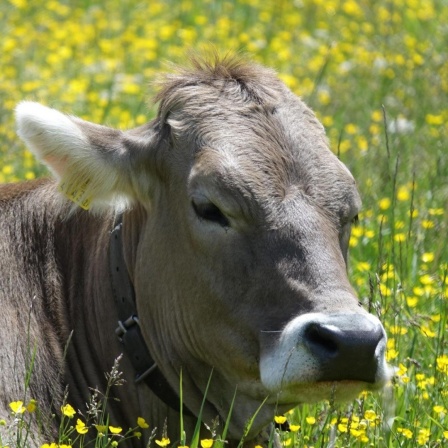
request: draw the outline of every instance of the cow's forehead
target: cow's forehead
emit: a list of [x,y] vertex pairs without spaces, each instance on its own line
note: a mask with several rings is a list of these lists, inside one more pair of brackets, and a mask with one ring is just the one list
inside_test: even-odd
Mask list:
[[312,111],[277,78],[273,72],[255,65],[248,65],[239,61],[231,61],[225,66],[205,67],[182,73],[168,79],[158,98],[160,102],[159,119],[168,123],[179,146],[178,156],[184,160],[175,166],[193,169],[187,176],[210,177],[215,188],[218,180],[224,189],[238,188],[256,199],[268,201],[276,198],[281,199],[300,191],[306,194],[322,207],[340,215],[341,203],[360,204],[353,178],[329,149],[324,129]]
[[232,194],[258,202],[260,206],[271,207],[278,203],[300,196],[305,196],[312,200],[317,206],[339,216],[350,216],[360,207],[360,201],[353,178],[348,170],[329,150],[323,128],[317,121],[313,113],[297,100],[297,105],[280,105],[268,111],[264,110],[252,111],[251,119],[239,114],[229,114],[228,120],[215,123],[209,120],[203,123],[197,123],[198,141],[191,177],[207,178],[207,183],[215,192],[220,190],[224,194]]

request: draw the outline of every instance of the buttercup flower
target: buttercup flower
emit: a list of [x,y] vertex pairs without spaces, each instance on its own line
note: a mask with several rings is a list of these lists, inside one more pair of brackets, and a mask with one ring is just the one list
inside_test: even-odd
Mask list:
[[137,420],[137,424],[140,428],[144,429],[149,428],[149,426],[145,420],[144,418],[140,417],[139,416]]
[[61,409],[63,415],[70,418],[73,418],[76,413],[76,412],[72,406],[68,404],[62,406]]
[[21,414],[25,412],[26,410],[27,409],[23,406],[23,402],[21,401],[14,401],[16,402],[11,402],[9,405],[14,414]]
[[77,432],[80,434],[85,434],[88,432],[88,428],[82,420],[78,419],[77,420],[76,427],[75,427]]
[[162,447],[164,447],[170,444],[170,439],[165,437],[164,437],[160,440],[155,440],[156,444]]

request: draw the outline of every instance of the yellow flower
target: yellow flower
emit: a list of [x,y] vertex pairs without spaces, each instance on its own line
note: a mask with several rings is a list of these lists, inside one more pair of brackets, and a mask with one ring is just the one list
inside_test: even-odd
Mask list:
[[296,432],[300,429],[300,425],[295,425],[291,424],[289,427],[289,430],[292,432]]
[[350,430],[350,434],[355,437],[358,438],[364,434],[365,434],[365,430],[363,429],[359,429],[351,428]]
[[369,128],[369,130],[370,134],[375,135],[376,135],[380,134],[381,130],[381,128],[380,126],[376,124],[372,124]]
[[402,376],[406,374],[407,372],[407,367],[405,366],[401,363],[399,363],[399,368],[397,372],[396,371],[397,376]]
[[2,168],[2,172],[5,174],[12,174],[14,171],[14,169],[12,165],[6,165]]
[[63,415],[70,418],[73,418],[76,413],[76,412],[72,406],[68,404],[62,406],[61,409]]
[[433,407],[433,409],[435,413],[446,413],[446,409],[442,406],[441,405],[437,405]]
[[433,261],[434,259],[434,253],[430,252],[427,252],[423,254],[421,258],[424,263],[429,263]]
[[275,415],[274,420],[277,424],[284,424],[286,421],[287,420],[285,416],[276,416]]
[[107,426],[105,425],[95,425],[96,431],[97,429],[98,433],[100,433],[104,434],[107,430]]
[[425,274],[420,277],[420,282],[424,285],[429,285],[434,283],[434,278],[427,274]]
[[76,427],[76,431],[80,434],[85,434],[88,432],[88,428],[82,420],[78,419],[77,420]]
[[407,439],[411,439],[413,435],[413,432],[410,430],[406,428],[403,428],[399,427],[398,429],[397,427],[397,432],[403,434],[403,436],[407,438]]
[[388,198],[382,198],[379,202],[378,204],[381,210],[387,210],[391,205],[391,200]]
[[117,427],[109,426],[109,431],[113,434],[118,434],[122,432],[122,428],[121,427]]
[[383,112],[379,110],[376,110],[371,113],[371,119],[376,122],[380,122],[383,121]]
[[362,433],[358,438],[358,440],[364,443],[366,443],[370,440],[369,439],[365,433]]
[[54,443],[49,443],[51,444],[46,443],[42,445],[41,444],[41,448],[58,448],[58,444]]
[[349,242],[349,246],[352,248],[356,247],[358,245],[359,239],[352,235],[350,238]]
[[357,2],[353,0],[348,0],[342,3],[342,8],[345,13],[352,16],[361,17],[363,16],[363,11]]
[[156,444],[162,447],[164,447],[170,444],[170,439],[163,436],[161,440],[155,440]]
[[425,290],[422,288],[417,286],[413,288],[413,293],[417,295],[418,296],[423,296],[425,294]]
[[372,421],[377,417],[376,413],[372,410],[366,410],[364,414],[364,418],[367,420]]
[[433,216],[434,215],[443,215],[444,213],[444,209],[442,208],[430,208],[428,211],[429,215]]
[[401,327],[397,325],[396,325],[389,327],[389,332],[394,335],[403,335],[407,334],[408,330],[406,327]]
[[387,361],[391,361],[396,358],[398,357],[398,351],[393,348],[389,349],[388,349],[386,353],[386,359]]
[[26,408],[27,411],[31,413],[35,412],[36,408],[37,408],[37,404],[36,400],[32,399],[31,399]]
[[344,129],[346,133],[352,135],[357,133],[358,132],[358,128],[355,124],[351,123],[348,123],[345,127]]
[[149,428],[149,426],[145,420],[144,418],[140,417],[139,416],[137,420],[137,424],[140,428],[144,429]]
[[392,290],[384,284],[382,282],[379,286],[379,289],[382,295],[385,296],[390,296],[392,294]]
[[370,263],[366,262],[358,262],[357,265],[357,269],[362,272],[370,271],[371,267]]
[[366,230],[365,229],[364,234],[365,237],[370,239],[374,237],[375,236],[375,232],[372,230]]
[[211,448],[213,444],[213,439],[202,439],[200,443],[202,448]]
[[427,123],[431,125],[440,125],[444,123],[444,120],[442,115],[439,115],[427,114],[425,118]]
[[315,424],[316,420],[315,417],[311,416],[307,417],[306,418],[306,422],[310,425],[311,425]]
[[448,373],[448,356],[446,355],[442,355],[436,359],[437,366],[437,370],[438,370],[441,372]]
[[427,326],[423,325],[424,326],[421,326],[420,330],[423,335],[429,338],[434,338],[438,335]]
[[23,402],[21,401],[14,401],[16,402],[11,402],[9,405],[12,411],[16,414],[21,414],[25,412],[26,410],[27,409],[23,406]]
[[405,201],[409,200],[410,196],[410,194],[408,188],[405,186],[400,186],[397,191],[397,199],[400,201]]
[[417,443],[420,445],[425,445],[429,439],[430,431],[427,429],[421,429],[418,434],[417,439]]

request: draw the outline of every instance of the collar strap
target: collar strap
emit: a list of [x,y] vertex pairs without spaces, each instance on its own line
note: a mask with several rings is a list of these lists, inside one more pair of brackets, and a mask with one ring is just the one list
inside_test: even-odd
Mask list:
[[[135,371],[135,383],[145,382],[155,394],[159,398],[171,408],[179,412],[180,404],[179,397],[169,384],[153,359],[148,349],[141,333],[136,307],[135,292],[124,261],[122,233],[122,216],[118,215],[111,233],[109,252],[110,274],[115,303],[119,319],[115,332],[119,340],[123,344],[124,350]],[[183,405],[183,413],[192,416],[194,415]]]

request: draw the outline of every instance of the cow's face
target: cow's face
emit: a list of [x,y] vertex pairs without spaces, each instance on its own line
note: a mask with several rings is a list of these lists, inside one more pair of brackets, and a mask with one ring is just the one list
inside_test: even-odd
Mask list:
[[[384,358],[386,337],[380,322],[361,308],[346,276],[346,256],[351,222],[357,214],[361,203],[352,175],[329,150],[322,127],[310,110],[268,71],[250,66],[234,68],[240,75],[211,76],[184,73],[169,83],[162,92],[159,116],[153,123],[125,134],[69,118],[51,110],[26,103],[19,110],[20,133],[68,185],[75,182],[69,170],[81,172],[87,199],[106,200],[112,193],[130,197],[139,204],[140,213],[126,213],[125,227],[139,229],[132,270],[142,331],[156,361],[174,387],[178,387],[179,369],[183,369],[185,403],[197,411],[212,368],[213,372],[205,413],[210,420],[218,414],[225,420],[237,389],[231,431],[237,437],[261,402],[267,398],[253,430],[271,420],[274,410],[285,410],[299,403],[327,399],[348,399],[365,389],[380,388],[390,376]],[[54,143],[55,129],[60,137]],[[71,161],[72,151],[78,156]]]

